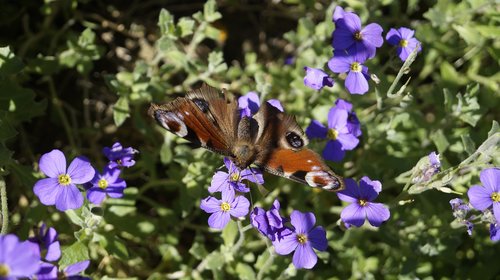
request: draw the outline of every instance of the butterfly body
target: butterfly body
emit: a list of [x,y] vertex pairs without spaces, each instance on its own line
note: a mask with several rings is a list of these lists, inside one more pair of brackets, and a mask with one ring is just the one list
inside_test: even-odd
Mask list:
[[216,89],[204,84],[201,88],[187,93],[186,97],[180,97],[168,103],[161,105],[152,104],[148,113],[164,128],[185,139],[197,145],[230,158],[240,169],[244,169],[254,164],[275,175],[281,176],[301,183],[331,191],[337,191],[344,188],[343,179],[332,171],[315,152],[305,147],[308,143],[307,137],[293,117],[282,112],[268,103],[264,103],[253,117],[240,117],[237,101],[227,95],[223,98]]

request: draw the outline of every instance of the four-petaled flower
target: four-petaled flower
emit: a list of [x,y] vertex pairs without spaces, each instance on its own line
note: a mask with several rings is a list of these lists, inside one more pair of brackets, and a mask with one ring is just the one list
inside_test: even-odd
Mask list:
[[368,82],[370,78],[367,67],[363,65],[366,59],[363,54],[351,55],[346,55],[341,51],[336,51],[334,56],[328,62],[328,66],[332,72],[337,73],[347,73],[345,81],[345,86],[351,94],[364,94],[368,91],[369,87]]
[[326,231],[320,226],[314,228],[316,220],[314,214],[310,212],[305,213],[295,210],[291,214],[290,218],[293,229],[287,227],[281,234],[281,238],[277,238],[273,243],[276,253],[280,255],[287,255],[294,251],[292,262],[296,268],[304,268],[309,269],[315,266],[317,260],[317,256],[313,249],[313,248],[320,251],[325,251],[327,247]]
[[369,223],[373,226],[379,227],[384,222],[389,219],[390,215],[389,209],[384,205],[380,203],[375,203],[373,202],[381,190],[382,186],[380,182],[375,180],[371,180],[365,176],[360,180],[359,185],[354,180],[349,178],[345,179],[346,189],[336,194],[340,200],[351,203],[342,210],[341,214],[341,218],[343,222],[349,225],[353,225],[359,227],[365,223],[365,219],[368,219]]
[[134,155],[139,152],[131,147],[123,148],[119,142],[115,142],[111,148],[107,147],[103,147],[103,154],[110,160],[109,167],[111,168],[122,167],[130,167],[134,165],[136,161],[133,159]]
[[421,50],[421,44],[417,39],[413,37],[415,32],[413,29],[402,27],[397,29],[391,28],[387,34],[386,39],[389,44],[397,46],[397,53],[401,60],[405,62],[411,52],[415,50],[418,45],[418,52],[422,51]]
[[106,195],[112,198],[119,198],[123,196],[123,192],[126,187],[126,183],[123,179],[119,178],[121,170],[117,168],[110,168],[108,166],[104,168],[104,172],[100,175],[96,169],[95,175],[88,185],[90,185],[87,191],[87,198],[91,203],[99,205],[105,199]]
[[383,30],[381,26],[375,23],[369,24],[363,28],[359,16],[351,12],[344,12],[341,10],[336,10],[334,14],[335,29],[332,35],[332,46],[337,51],[344,50],[351,55],[361,54],[369,58],[375,57],[376,48],[381,47],[383,40],[382,34]]
[[241,171],[229,158],[224,158],[224,162],[228,172],[218,171],[215,173],[212,179],[211,185],[208,189],[210,193],[218,192],[223,191],[229,189],[235,190],[239,192],[248,192],[251,190],[241,181],[246,180],[259,184],[263,184],[264,182],[262,172],[258,169],[252,168],[248,168]]
[[[260,106],[260,101],[259,97],[256,92],[251,91],[244,95],[238,98],[238,107],[240,111],[240,116],[241,118],[245,116],[250,117],[258,111]],[[268,103],[279,110],[283,112],[284,111],[282,106],[279,100],[275,99],[271,99],[266,102]]]
[[78,157],[73,160],[66,170],[66,159],[63,153],[59,150],[54,149],[50,152],[43,155],[40,160],[39,167],[42,172],[49,177],[36,182],[34,186],[34,192],[38,197],[43,205],[55,205],[58,210],[63,211],[70,209],[76,209],[81,207],[83,203],[83,197],[76,185],[86,183],[92,179],[95,173],[94,169],[86,158],[82,157]]
[[52,227],[47,228],[46,224],[42,224],[36,236],[28,239],[28,241],[34,244],[38,245],[44,255],[41,256],[42,259],[50,262],[53,261],[57,261],[61,257],[61,253],[60,244],[58,240],[58,234],[56,230]]
[[30,277],[39,271],[40,267],[40,250],[38,245],[28,242],[20,242],[17,236],[13,234],[9,234],[5,235],[0,235],[0,279],[15,279],[19,278]]
[[237,218],[242,217],[248,214],[250,204],[248,200],[243,196],[236,196],[234,190],[230,189],[222,191],[222,199],[220,200],[210,196],[202,200],[201,201],[200,208],[206,212],[211,214],[208,220],[208,223],[211,228],[222,229],[226,226],[229,221],[231,216]]
[[284,219],[280,216],[279,212],[280,208],[280,204],[278,200],[275,200],[272,207],[267,211],[259,207],[255,207],[254,209],[250,214],[250,221],[253,227],[257,228],[261,233],[267,237],[272,241],[275,241],[276,238],[280,238],[281,232],[284,228]]
[[306,74],[304,78],[304,84],[309,87],[315,90],[320,90],[325,86],[332,87],[334,83],[334,80],[326,73],[323,70],[309,67],[305,66],[304,69],[306,72]]
[[340,106],[336,106],[331,108],[328,115],[328,128],[327,128],[317,120],[313,120],[306,130],[306,135],[310,138],[327,138],[329,139],[323,151],[323,157],[328,160],[335,161],[340,161],[344,158],[346,150],[352,150],[358,145],[359,141],[357,137],[361,135],[357,118],[351,118],[349,122],[349,117],[352,113],[345,109],[350,103],[342,101]]
[[472,206],[478,210],[483,211],[487,209],[492,206],[494,216],[497,222],[500,223],[500,169],[496,168],[488,168],[481,171],[480,176],[480,180],[483,186],[477,185],[472,186],[468,191],[469,200]]

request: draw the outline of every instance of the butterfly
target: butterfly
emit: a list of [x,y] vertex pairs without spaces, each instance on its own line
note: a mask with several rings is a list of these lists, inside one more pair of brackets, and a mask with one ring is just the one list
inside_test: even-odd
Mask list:
[[213,87],[203,84],[201,88],[187,92],[186,97],[179,97],[172,101],[163,105],[151,104],[148,112],[157,122],[160,126],[198,146],[228,157],[242,170],[253,164],[274,175],[281,176],[312,187],[320,187],[329,191],[338,191],[344,189],[344,180],[327,166],[319,155],[307,147],[308,139],[294,117],[279,110],[265,101],[256,114],[250,117],[245,116],[241,117],[237,100],[224,91],[224,97]]

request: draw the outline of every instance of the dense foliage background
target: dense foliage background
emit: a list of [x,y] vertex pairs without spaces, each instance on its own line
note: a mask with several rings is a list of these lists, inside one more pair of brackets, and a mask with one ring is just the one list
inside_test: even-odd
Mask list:
[[[484,167],[499,166],[499,109],[500,13],[496,1],[391,1],[222,1],[218,2],[62,0],[40,1],[2,1],[0,9],[0,189],[6,190],[9,217],[3,220],[2,233],[15,233],[23,240],[32,235],[32,227],[44,222],[57,229],[63,249],[62,266],[86,259],[92,260],[86,273],[96,279],[259,278],[386,278],[411,279],[420,278],[499,279],[498,246],[489,239],[488,223],[481,223],[478,217],[471,237],[463,225],[454,220],[449,200],[458,197],[467,200],[466,192],[471,185],[480,184],[478,174]],[[189,89],[198,87],[202,81],[240,95],[254,90],[264,99],[277,98],[305,129],[312,118],[326,122],[328,110],[339,97],[352,103],[362,125],[361,144],[340,163],[328,163],[338,174],[359,180],[363,175],[381,181],[384,188],[377,200],[390,206],[391,219],[379,228],[366,226],[346,230],[338,220],[343,206],[335,194],[316,190],[267,174],[265,186],[270,192],[264,195],[254,187],[251,194],[253,204],[267,207],[277,198],[281,201],[283,214],[288,215],[292,209],[315,212],[318,224],[326,227],[329,247],[312,270],[294,270],[290,257],[277,256],[255,229],[241,233],[234,222],[221,232],[210,230],[207,224],[208,215],[199,209],[200,199],[206,197],[212,175],[222,163],[221,157],[200,149],[192,150],[182,139],[159,128],[146,112],[150,102],[165,102]],[[377,85],[372,82],[366,95],[350,95],[335,74],[335,87],[314,91],[303,84],[304,66],[323,68],[331,56],[332,12],[337,5],[356,12],[364,23],[376,22],[384,28],[384,35],[392,27],[405,26],[416,30],[416,36],[422,43],[422,51],[402,78],[396,81],[393,93],[388,91],[402,65],[393,48],[385,44],[367,64],[380,81]],[[139,150],[136,165],[123,172],[128,185],[124,199],[108,199],[101,208],[87,205],[76,211],[59,212],[52,206],[43,206],[33,192],[34,182],[43,177],[38,168],[39,156],[56,148],[64,151],[68,158],[85,154],[99,170],[106,162],[101,150],[116,141]],[[415,180],[427,155],[433,151],[440,153],[442,172],[425,182]],[[325,142],[311,142],[310,146],[320,153]]]

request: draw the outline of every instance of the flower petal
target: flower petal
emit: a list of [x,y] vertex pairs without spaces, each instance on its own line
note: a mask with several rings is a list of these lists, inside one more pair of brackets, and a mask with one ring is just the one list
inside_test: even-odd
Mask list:
[[10,271],[8,276],[12,276],[15,278],[7,278],[10,279],[14,279],[18,278],[31,276],[36,273],[37,273],[40,268],[40,254],[38,246],[31,242],[25,241],[14,244],[13,258],[8,260],[7,264]]
[[331,71],[335,73],[345,73],[350,71],[353,60],[350,56],[345,56],[335,55],[335,56],[331,58],[328,62],[328,66]]
[[353,105],[345,100],[340,98],[335,101],[336,108],[345,110],[349,112],[353,111],[352,110]]
[[383,39],[382,34],[383,30],[381,26],[379,24],[375,23],[371,23],[364,27],[361,32],[363,40],[363,42],[376,47],[381,47],[383,43]]
[[315,225],[316,219],[313,213],[309,212],[303,213],[297,210],[293,210],[290,216],[291,222],[291,223],[295,228],[295,232],[299,234],[307,234],[313,227]]
[[239,109],[242,109],[242,116],[247,116],[249,117],[257,112],[260,106],[260,101],[259,97],[256,92],[252,91],[251,91],[246,94],[247,95],[241,96],[238,100],[238,105]]
[[318,226],[310,231],[308,234],[308,239],[310,242],[312,247],[320,251],[324,251],[327,249],[328,245],[326,236],[326,232],[324,228],[320,226]]
[[284,109],[280,101],[276,99],[271,99],[266,102],[268,103],[272,106],[276,108],[282,112],[284,112]]
[[333,141],[328,141],[324,149],[322,154],[324,159],[336,162],[340,162],[345,156],[345,152],[342,148],[342,146],[340,142],[335,140],[336,141],[331,140]]
[[402,39],[406,39],[407,40],[413,37],[415,32],[414,30],[404,27],[400,27],[398,30],[400,34]]
[[60,191],[63,186],[60,185],[57,178],[44,178],[46,179],[41,179],[35,183],[33,190],[35,194],[40,200],[42,204],[47,205],[54,205],[56,201],[56,198]]
[[306,129],[306,133],[307,137],[311,139],[316,138],[326,138],[327,134],[327,129],[323,124],[316,120],[312,120],[310,124]]
[[236,217],[242,217],[248,214],[250,205],[248,199],[243,196],[237,196],[231,204],[231,207],[229,212],[231,216]]
[[337,137],[337,141],[341,143],[342,147],[342,150],[352,150],[357,147],[358,143],[359,145],[359,140],[357,137],[350,133],[347,133],[343,134],[339,134]]
[[87,199],[92,203],[99,206],[106,197],[106,195],[105,191],[98,187],[91,187],[87,192]]
[[287,228],[281,234],[282,238],[277,238],[273,243],[274,248],[275,246],[275,252],[280,255],[287,255],[289,254],[296,249],[299,244],[296,233],[291,230]]
[[473,186],[469,189],[467,195],[468,193],[469,200],[472,206],[477,209],[481,211],[483,211],[492,205],[493,202],[491,198],[491,190],[487,190],[487,189],[481,186]]
[[89,182],[93,178],[95,174],[95,170],[91,165],[88,159],[82,156],[78,157],[73,160],[68,168],[67,174],[71,177],[71,182],[75,184],[83,184]]
[[334,10],[333,17],[332,16],[332,21],[334,22],[342,18],[344,13],[344,9],[340,6],[336,6]]
[[397,29],[391,28],[386,35],[386,41],[391,45],[395,45],[395,46],[399,45],[400,39],[401,41],[401,36],[399,32],[399,31],[395,30]]
[[480,180],[485,188],[492,191],[493,192],[500,192],[500,169],[494,168],[487,168],[489,169],[484,169],[480,174]]
[[81,193],[75,185],[71,184],[66,186],[60,187],[60,191],[57,196],[55,204],[56,208],[61,211],[65,211],[69,209],[76,209],[80,208],[83,204],[84,199]]
[[310,244],[306,243],[304,244],[299,244],[296,249],[294,254],[293,257],[292,261],[295,267],[299,269],[302,268],[310,269],[314,267],[317,262],[317,256],[310,245]]
[[222,191],[223,188],[228,188],[229,183],[228,182],[229,178],[229,174],[225,172],[219,171],[218,171],[213,175],[212,179],[211,184],[208,190],[211,193],[218,192]]
[[343,201],[351,203],[358,203],[359,198],[361,198],[361,196],[359,188],[357,184],[353,179],[349,178],[345,178],[344,180],[346,188],[343,190],[337,193],[338,198]]
[[89,265],[90,264],[90,260],[86,260],[84,261],[78,262],[74,264],[70,265],[64,269],[64,273],[65,272],[67,276],[73,276],[78,274],[84,271]]
[[351,94],[365,94],[368,90],[369,89],[368,82],[363,73],[350,71],[347,76],[345,82],[345,86]]
[[380,203],[375,203],[369,202],[365,207],[366,215],[369,222],[372,226],[379,227],[383,222],[387,221],[390,217],[390,212],[388,208],[384,204]]
[[333,79],[326,74],[323,70],[309,67],[304,67],[306,74],[304,78],[304,84],[309,87],[316,90],[320,90],[321,89],[325,86],[329,86],[329,87],[333,86]]
[[328,126],[329,128],[333,128],[339,131],[346,127],[348,115],[348,111],[336,107],[332,107],[329,111],[328,116]]
[[200,207],[203,210],[208,213],[212,213],[216,212],[221,211],[221,204],[220,200],[210,196],[206,198],[201,200]]
[[42,262],[40,265],[40,269],[36,274],[36,279],[39,280],[52,280],[57,279],[57,277],[58,271],[56,266],[50,263]]
[[500,202],[493,202],[493,213],[498,224],[499,222],[500,224],[499,220],[500,222]]
[[379,181],[375,181],[375,182],[371,181],[367,176],[364,176],[359,182],[360,199],[361,198],[362,198],[369,201],[373,201],[378,195],[380,193],[375,189],[380,187],[381,190],[381,185]]
[[341,213],[341,219],[346,223],[359,227],[363,225],[364,224],[366,215],[364,209],[357,203],[352,203],[344,208]]
[[240,176],[241,180],[247,180],[254,183],[259,184],[263,184],[264,182],[262,171],[260,169],[256,168],[248,167],[250,168],[245,169],[241,171]]
[[226,226],[230,219],[230,215],[228,212],[224,212],[220,211],[221,212],[216,212],[211,215],[208,220],[208,223],[211,228],[218,229],[222,229]]
[[47,246],[47,252],[45,256],[45,260],[50,261],[57,261],[61,256],[61,252],[60,245],[59,241],[56,241]]
[[64,154],[59,150],[55,149],[50,152],[45,154],[40,158],[39,167],[42,172],[49,177],[56,178],[62,174],[66,174],[66,160]]

